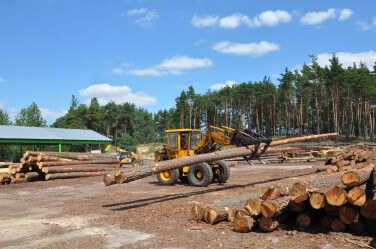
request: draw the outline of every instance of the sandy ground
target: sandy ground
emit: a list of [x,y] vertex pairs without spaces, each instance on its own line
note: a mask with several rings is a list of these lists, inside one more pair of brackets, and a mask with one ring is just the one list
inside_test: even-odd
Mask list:
[[16,185],[0,186],[0,248],[170,248],[321,248],[325,249],[338,248],[356,248],[360,245],[370,247],[375,245],[376,238],[370,236],[357,236],[347,233],[337,233],[321,231],[318,227],[303,231],[295,227],[270,233],[254,232],[243,234],[233,232],[231,224],[224,222],[213,226],[193,221],[190,215],[191,204],[198,203],[204,206],[228,206],[241,207],[248,198],[258,196],[262,186],[269,186],[273,184],[289,184],[305,177],[313,178],[311,166],[318,163],[299,163],[295,164],[276,164],[248,166],[243,163],[231,168],[231,179],[224,185],[213,184],[205,188],[198,188],[180,184],[173,186],[159,186],[155,176],[142,179],[128,184],[105,187],[100,177],[25,183]]

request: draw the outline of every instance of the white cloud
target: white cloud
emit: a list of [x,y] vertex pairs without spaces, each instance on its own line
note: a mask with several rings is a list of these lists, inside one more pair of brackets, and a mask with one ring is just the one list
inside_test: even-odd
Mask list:
[[111,70],[111,73],[117,75],[124,75],[125,73],[125,71],[121,68],[115,68]]
[[227,86],[231,87],[232,86],[236,84],[237,84],[237,82],[232,80],[228,80],[224,83],[218,83],[211,86],[210,87],[211,90],[219,90]]
[[264,41],[262,41],[258,43],[234,43],[227,41],[222,41],[213,45],[212,49],[221,53],[227,54],[244,55],[257,56],[261,56],[270,52],[277,50],[279,50],[279,45],[275,43]]
[[[352,64],[357,62],[358,66],[360,61],[366,64],[369,69],[372,69],[376,61],[376,52],[371,50],[370,51],[364,52],[355,53],[345,52],[340,52],[336,53],[336,55],[344,68],[354,65]],[[317,55],[318,60],[317,61],[321,66],[330,65],[329,59],[333,58],[332,57],[332,54],[327,53],[323,53]]]
[[3,108],[5,101],[1,101],[0,99],[0,109],[4,109]]
[[358,30],[363,31],[365,31],[376,30],[376,17],[375,17],[371,20],[373,21],[369,23],[367,22],[361,21],[357,23],[358,29]]
[[121,16],[130,17],[134,17],[134,23],[144,28],[150,28],[155,20],[159,18],[159,15],[157,11],[155,10],[150,10],[143,8],[139,8],[141,9],[137,9],[127,10],[128,11],[122,13]]
[[234,14],[224,17],[219,20],[219,26],[223,28],[230,29],[232,29],[236,28],[242,24],[250,25],[250,21],[249,17],[240,13],[234,13]]
[[145,14],[147,11],[147,9],[143,8],[138,8],[140,9],[136,9],[128,10],[122,13],[121,16],[133,16]]
[[157,76],[174,75],[178,75],[182,74],[186,70],[190,70],[200,68],[204,68],[209,67],[213,65],[213,63],[210,59],[206,58],[193,58],[186,56],[174,56],[173,58],[166,59],[159,64],[147,68],[141,69],[134,69],[127,72],[129,74],[139,76]]
[[167,69],[178,70],[191,69],[209,67],[213,65],[212,61],[210,59],[206,58],[192,58],[185,56],[175,56],[169,59],[166,59],[162,62],[160,66],[163,68]]
[[54,119],[55,120],[60,117],[66,114],[67,112],[67,110],[63,110],[65,109],[59,111],[51,109],[45,108],[39,108],[42,114],[42,117],[47,120],[48,120]]
[[325,11],[313,12],[309,12],[304,15],[300,20],[300,23],[304,25],[316,25],[320,24],[325,21],[329,19],[333,19],[336,18],[336,10],[333,8],[331,8]]
[[79,91],[81,95],[86,97],[89,99],[96,97],[101,105],[103,105],[111,101],[113,101],[118,104],[124,103],[126,102],[133,103],[137,105],[153,105],[157,103],[157,99],[143,92],[132,92],[132,89],[126,85],[118,86],[111,85],[107,83],[99,84],[92,85],[86,88]]
[[339,11],[339,16],[338,20],[342,21],[346,20],[351,17],[351,16],[354,12],[350,9],[346,9],[348,8],[344,9],[343,9]]
[[274,11],[273,10],[269,10],[261,13],[252,18],[247,15],[240,13],[234,13],[230,15],[221,18],[217,15],[206,15],[202,16],[194,15],[191,21],[193,25],[200,28],[204,27],[215,26],[217,25],[222,28],[229,29],[233,29],[237,28],[242,25],[252,28],[256,28],[264,26],[274,26],[291,21],[292,17],[290,13],[286,11],[282,10],[278,10]]
[[0,83],[6,82],[5,81],[1,76],[0,78]]
[[219,18],[219,16],[217,15],[205,15],[199,16],[195,14],[191,20],[191,23],[195,26],[200,28],[203,27],[208,27],[212,26],[217,25]]
[[159,77],[160,76],[164,76],[168,74],[167,72],[162,70],[158,68],[147,68],[143,69],[136,69],[128,71],[127,73],[132,75],[141,76],[155,76]]
[[269,10],[264,12],[263,12],[257,16],[252,19],[252,26],[256,27],[267,26],[276,26],[282,23],[287,23],[291,21],[292,17],[289,12],[281,10],[278,10],[274,11]]

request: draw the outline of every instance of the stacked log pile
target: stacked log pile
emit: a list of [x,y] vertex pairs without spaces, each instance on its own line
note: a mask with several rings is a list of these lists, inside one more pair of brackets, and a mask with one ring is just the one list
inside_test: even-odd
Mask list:
[[70,152],[43,152],[27,151],[23,156],[20,163],[9,165],[8,172],[0,174],[0,182],[3,184],[16,183],[20,183],[29,181],[44,180],[75,178],[94,176],[101,176],[107,173],[117,171],[120,167],[120,162],[115,156],[111,156],[107,154],[76,153]]
[[350,231],[356,234],[369,233],[376,234],[376,167],[367,167],[360,170],[350,171],[344,173],[326,174],[318,175],[315,179],[304,182],[298,182],[288,187],[278,186],[273,186],[266,189],[260,198],[250,199],[245,203],[244,207],[239,209],[231,208],[204,208],[198,205],[194,205],[191,210],[193,219],[199,222],[203,221],[209,224],[214,224],[224,221],[232,222],[234,232],[249,232],[258,229],[265,232],[272,232],[278,228],[282,229],[288,226],[293,228],[297,226],[301,229],[305,229],[313,226],[318,227],[324,230],[329,230],[339,232]]
[[373,148],[366,145],[356,145],[347,147],[342,150],[338,151],[332,151],[328,152],[325,164],[328,167],[323,169],[330,173],[333,172],[341,172],[350,170],[359,169],[366,167],[376,162],[376,153]]

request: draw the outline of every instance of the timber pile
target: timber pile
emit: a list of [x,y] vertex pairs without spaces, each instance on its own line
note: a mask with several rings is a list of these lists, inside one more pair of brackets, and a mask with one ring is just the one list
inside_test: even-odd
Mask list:
[[366,145],[356,145],[352,146],[349,146],[340,151],[334,151],[328,152],[325,164],[328,166],[322,168],[322,170],[326,170],[328,173],[335,172],[342,172],[351,170],[360,169],[371,165],[376,162],[376,153],[373,148]]
[[115,156],[111,156],[107,154],[76,153],[70,152],[45,152],[27,151],[20,160],[22,162],[15,164],[10,164],[7,172],[0,174],[0,182],[3,184],[16,183],[20,183],[29,181],[44,180],[75,178],[94,176],[102,176],[109,172],[113,172],[120,168],[120,162]]
[[202,207],[196,204],[192,207],[191,212],[194,220],[201,222],[203,221],[209,224],[216,224],[223,221],[227,221],[233,223],[233,230],[236,232],[249,232],[257,228],[264,232],[271,232],[279,228],[281,229],[293,224],[303,230],[313,226],[321,228],[323,230],[329,230],[339,232],[349,231],[355,234],[362,234],[367,233],[376,234],[376,167],[367,167],[360,170],[331,174],[322,174],[311,180],[304,182],[298,182],[288,187],[278,186],[273,186],[264,190],[263,194],[260,198],[250,199],[245,203],[244,207],[238,209],[229,207],[223,208]]

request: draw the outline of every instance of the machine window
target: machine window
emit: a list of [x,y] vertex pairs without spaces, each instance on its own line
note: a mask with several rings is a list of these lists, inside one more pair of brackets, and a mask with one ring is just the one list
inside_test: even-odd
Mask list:
[[199,132],[192,132],[191,135],[191,139],[190,143],[191,149],[195,149],[197,145],[198,145],[201,140],[201,133]]
[[168,133],[168,138],[170,149],[176,149],[178,146],[177,137],[177,133]]

